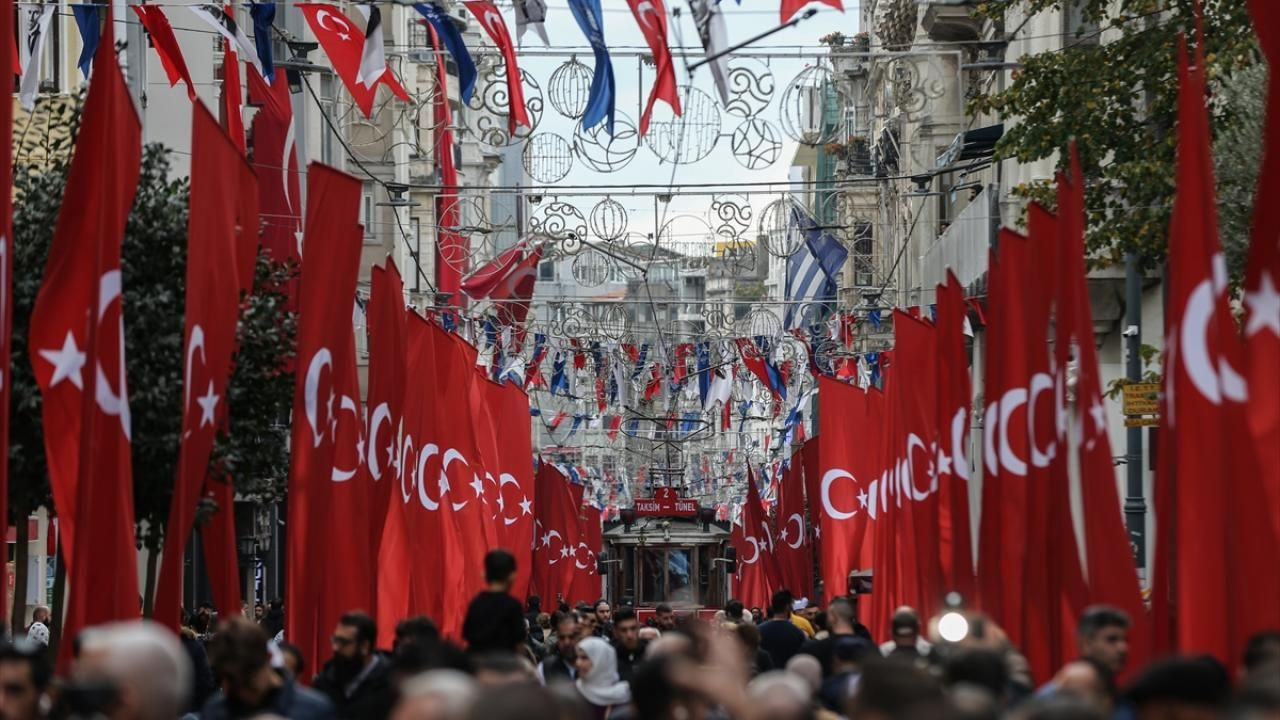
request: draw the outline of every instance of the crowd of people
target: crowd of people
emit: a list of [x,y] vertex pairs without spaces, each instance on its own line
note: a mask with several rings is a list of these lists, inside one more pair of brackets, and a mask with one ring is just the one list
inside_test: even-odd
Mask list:
[[889,622],[892,635],[879,644],[858,618],[855,598],[836,598],[825,609],[781,590],[764,611],[732,600],[709,621],[662,606],[643,624],[634,609],[599,602],[544,611],[537,597],[523,605],[508,593],[516,570],[512,555],[498,549],[485,557],[487,588],[473,599],[464,622],[461,643],[450,641],[427,616],[404,619],[396,626],[392,648],[378,648],[376,622],[362,611],[343,614],[331,636],[332,653],[319,668],[307,668],[301,653],[281,636],[282,604],[216,620],[204,607],[193,613],[181,636],[143,620],[90,628],[75,639],[75,660],[68,678],[54,678],[47,645],[47,611],[28,632],[0,646],[0,720],[33,720],[59,717],[128,720],[287,718],[299,720],[451,720],[525,718],[532,720],[829,720],[833,718],[995,720],[1280,720],[1280,632],[1257,634],[1235,672],[1210,657],[1167,657],[1140,668],[1128,668],[1129,617],[1112,607],[1090,607],[1078,621],[1079,656],[1050,678],[1032,678],[1026,662],[996,625],[970,612],[964,636],[942,639],[935,619],[924,622],[912,608],[898,608]]

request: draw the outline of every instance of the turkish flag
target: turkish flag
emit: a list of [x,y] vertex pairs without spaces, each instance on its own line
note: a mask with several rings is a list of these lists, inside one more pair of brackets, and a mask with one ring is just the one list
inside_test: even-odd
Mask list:
[[747,533],[755,537],[760,542],[760,562],[764,575],[765,582],[771,593],[784,588],[783,580],[776,553],[776,545],[763,503],[759,494],[752,469],[748,465],[747,476],[747,492],[743,513],[743,523]]
[[221,108],[223,125],[240,152],[245,154],[246,148],[242,111],[243,103],[243,93],[238,56],[230,42],[224,39],[222,76]]
[[171,87],[182,81],[187,85],[189,98],[194,101],[196,97],[193,82],[180,46],[177,41],[172,27],[162,7],[157,5],[135,4],[129,6],[135,13],[151,38],[152,44],[160,60]]
[[[12,142],[0,148],[0,218],[0,314],[0,517],[8,519],[7,504],[9,481],[8,473],[10,378],[12,343],[12,290],[13,276],[11,260],[13,256],[12,224],[13,218],[12,191]],[[12,81],[18,66],[16,44],[11,43],[12,53],[0,53],[0,77]],[[13,7],[11,3],[0,16],[0,37],[15,37]],[[5,137],[12,137],[13,114],[12,102],[0,108],[0,133]],[[7,617],[5,599],[0,598],[0,617]]]
[[[1218,231],[1202,55],[1191,68],[1184,39],[1181,45],[1176,192],[1170,228],[1165,367],[1157,503],[1157,571],[1153,588],[1155,608],[1161,637],[1170,634],[1178,652],[1212,654],[1224,663],[1236,663],[1251,632],[1280,625],[1280,576],[1273,572],[1257,572],[1257,567],[1273,565],[1276,535],[1269,509],[1259,499],[1267,497],[1258,468],[1262,452],[1273,464],[1275,447],[1259,447],[1246,426],[1250,393],[1236,368],[1242,367],[1243,349],[1231,316]],[[1266,386],[1255,390],[1256,399],[1276,390]]]
[[[224,426],[227,384],[230,377],[240,303],[241,280],[237,266],[239,238],[240,180],[248,166],[240,151],[201,102],[194,103],[186,290],[182,427],[177,471],[155,599],[154,619],[176,631],[179,627],[183,560],[218,429]],[[244,225],[245,234],[257,230]]]
[[[1249,428],[1260,448],[1280,448],[1280,393],[1274,390],[1280,387],[1280,6],[1265,0],[1250,0],[1249,6],[1254,28],[1269,65],[1266,119],[1263,142],[1263,158],[1259,173],[1244,290],[1246,313],[1244,334],[1247,363],[1245,370],[1247,386],[1251,388],[1271,388],[1272,392],[1253,392],[1248,408]],[[1276,529],[1280,533],[1280,462],[1273,451],[1270,462],[1259,463],[1267,490],[1270,494],[1271,513]]]
[[[737,558],[737,565],[732,585],[731,594],[749,608],[768,608],[771,598],[762,560],[762,554],[768,550],[757,534],[749,533],[741,522],[733,525],[730,538],[731,545],[735,550]],[[755,533],[761,532],[756,528]]]
[[[440,173],[441,191],[434,202],[438,219],[436,262],[436,284],[439,292],[455,295],[462,290],[462,278],[469,256],[466,238],[456,230],[460,222],[457,188],[459,182],[454,155],[454,138],[452,128],[452,113],[446,93],[436,93],[433,99],[433,144],[435,161]],[[432,27],[428,24],[427,31],[435,54],[437,87],[448,87],[445,59],[440,49],[440,41]],[[458,297],[459,305],[466,299]]]
[[385,72],[378,75],[372,86],[367,87],[358,79],[364,49],[365,33],[335,6],[316,3],[301,3],[296,6],[303,14],[317,40],[328,56],[335,71],[339,76],[366,118],[370,117],[378,86],[385,83],[394,94],[406,102],[410,102],[410,97],[388,65]]
[[813,558],[808,529],[804,491],[804,472],[801,453],[797,451],[790,459],[789,465],[782,478],[779,491],[780,496],[779,509],[776,517],[777,527],[777,553],[783,587],[789,589],[798,597],[811,597],[814,586],[813,577]]
[[300,291],[297,351],[297,372],[291,434],[291,458],[288,488],[287,528],[286,597],[290,598],[286,634],[313,667],[329,653],[321,638],[331,629],[319,627],[320,597],[326,590],[322,582],[325,567],[332,561],[327,555],[331,532],[327,525],[340,409],[338,405],[349,358],[347,351],[352,336],[351,317],[363,231],[358,223],[362,188],[360,180],[324,165],[312,164],[308,171],[307,208],[305,228],[309,259],[303,268]]
[[215,607],[220,616],[230,617],[242,611],[240,571],[238,561],[238,543],[235,529],[234,490],[229,478],[216,480],[207,478],[204,489],[205,496],[218,507],[200,529],[204,558]]
[[975,597],[976,581],[974,575],[973,543],[969,499],[969,430],[972,395],[970,374],[963,330],[967,310],[961,285],[953,273],[948,270],[946,283],[937,285],[937,429],[938,521],[941,570],[945,587],[972,601]]
[[479,21],[504,57],[509,99],[508,123],[509,133],[514,136],[518,125],[533,128],[525,106],[521,73],[517,61],[515,50],[502,14],[490,0],[470,0],[462,3]]
[[[602,519],[600,510],[584,502],[579,508],[578,517],[580,532],[578,543],[574,546],[572,556],[574,571],[574,577],[570,595],[576,601],[584,601],[592,604],[602,596],[602,583],[597,566],[597,556],[602,547]],[[673,572],[668,574],[671,584],[670,592],[678,591],[679,575]]]
[[535,524],[534,573],[533,582],[535,591],[549,604],[570,598],[574,573],[573,552],[580,538],[578,510],[568,478],[549,462],[542,462],[538,468],[535,489]]
[[[380,553],[380,578],[401,572],[408,577],[411,586],[388,599],[379,597],[379,614],[386,603],[408,603],[412,614],[425,614],[434,618],[442,618],[443,602],[444,555],[440,514],[432,511],[437,502],[427,493],[438,488],[440,448],[433,441],[436,403],[424,392],[404,393],[397,465],[399,497],[393,496],[388,517],[394,517],[394,508],[400,506],[403,523],[404,548],[397,547],[394,521],[389,521]],[[411,310],[407,315],[405,340],[406,356],[406,377],[435,378],[437,372],[434,345],[437,336],[430,321]],[[403,615],[389,619],[398,622]],[[433,460],[434,464],[429,470],[427,463]]]
[[483,413],[496,439],[497,461],[486,479],[494,485],[490,509],[497,534],[499,546],[509,550],[516,557],[517,577],[510,594],[520,598],[528,596],[533,569],[534,515],[533,502],[535,497],[529,407],[529,398],[520,387],[512,383],[498,384],[485,380],[486,400]]
[[659,99],[664,100],[672,109],[675,116],[680,116],[682,111],[674,69],[674,65],[667,38],[668,34],[666,11],[663,0],[626,0],[644,36],[653,56],[655,67],[655,81],[641,117],[639,130],[642,137],[647,133],[654,104]]
[[[489,295],[501,324],[515,326],[521,333],[529,310],[529,304],[532,299],[537,279],[538,268],[544,249],[544,245],[538,245],[513,268]],[[580,352],[575,358],[575,365],[578,357],[582,357]]]
[[885,398],[879,390],[859,388],[824,376],[819,379],[819,424],[822,439],[817,443],[817,461],[810,503],[819,519],[819,560],[826,597],[830,599],[847,593],[849,573],[856,570],[870,570],[874,543],[869,529],[879,514],[878,490],[883,484],[885,437]]
[[[814,0],[782,0],[780,9],[781,23],[786,23],[799,11]],[[815,0],[818,2],[843,12],[843,8],[841,0]]]
[[[136,192],[140,169],[141,129],[129,91],[115,59],[113,24],[108,10],[103,38],[95,57],[96,71],[86,101],[75,151],[42,282],[31,317],[29,345],[34,374],[41,391],[44,434],[50,482],[62,532],[70,587],[82,589],[70,594],[62,636],[69,639],[86,626],[139,615],[128,397],[125,370],[120,253],[126,222]],[[71,657],[72,642],[64,642],[58,659],[63,670]]]
[[[824,514],[818,505],[821,496],[820,445],[820,437],[812,437],[802,445],[800,453],[803,469],[804,492],[809,510],[809,521],[812,533],[808,541],[812,543],[812,552],[821,558],[822,534],[822,518]],[[835,596],[845,594],[845,585],[836,588],[824,587],[824,600],[828,601]],[[819,412],[821,412],[821,395],[819,394]],[[823,578],[815,578],[816,581]]]
[[[248,73],[251,97],[260,102],[261,106],[251,124],[254,151],[253,168],[258,178],[258,197],[262,215],[262,242],[272,259],[278,262],[301,262],[301,199],[299,183],[300,176],[293,127],[292,103],[289,92],[286,71],[279,69],[273,82],[268,86],[254,73]],[[293,281],[288,289],[291,306],[297,302],[297,281]]]
[[1082,501],[1089,604],[1108,604],[1125,610],[1131,619],[1129,668],[1142,667],[1150,654],[1149,626],[1133,553],[1119,550],[1132,544],[1121,511],[1103,405],[1100,376],[1085,267],[1083,178],[1077,151],[1072,144],[1070,179],[1060,173],[1057,180],[1059,245],[1058,256],[1059,281],[1057,285],[1055,353],[1060,382],[1070,354],[1075,356],[1077,370],[1075,396],[1069,427],[1079,428],[1081,437],[1076,438]]

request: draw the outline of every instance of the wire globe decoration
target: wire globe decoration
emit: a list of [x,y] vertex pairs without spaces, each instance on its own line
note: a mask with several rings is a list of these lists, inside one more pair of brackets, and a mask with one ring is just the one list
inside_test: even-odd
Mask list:
[[593,73],[591,68],[572,57],[553,72],[548,83],[548,98],[553,108],[562,115],[571,119],[580,119],[584,114],[588,104]]
[[828,63],[821,62],[803,69],[785,88],[780,101],[780,119],[783,131],[793,140],[804,145],[816,146],[835,141],[844,130],[843,124],[837,120],[828,122],[828,112],[837,112],[846,106],[846,93],[840,88]]
[[626,234],[628,223],[628,215],[624,206],[619,202],[611,198],[606,197],[592,208],[589,218],[591,233],[604,242],[616,242]]
[[639,134],[635,125],[626,115],[620,112],[615,112],[614,132],[610,134],[604,121],[598,123],[590,128],[584,128],[580,121],[574,133],[573,148],[576,156],[581,162],[597,172],[606,173],[618,171],[626,167],[635,156],[639,148]]
[[707,93],[689,86],[679,88],[682,101],[682,115],[678,117],[664,104],[656,105],[645,141],[649,148],[664,162],[679,164],[691,164],[708,156],[717,145],[722,125],[722,112],[717,102]]
[[534,135],[526,142],[522,155],[523,164],[530,177],[543,184],[550,184],[558,182],[568,175],[573,166],[573,153],[571,144],[556,133],[542,132]]
[[793,209],[797,201],[789,195],[785,196],[768,204],[761,213],[759,227],[759,231],[768,252],[777,257],[786,258],[798,251],[803,241],[802,236],[792,222]]

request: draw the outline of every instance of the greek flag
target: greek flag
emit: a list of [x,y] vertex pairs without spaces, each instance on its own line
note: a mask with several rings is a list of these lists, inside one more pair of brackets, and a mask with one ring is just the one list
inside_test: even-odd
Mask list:
[[785,323],[787,329],[804,326],[819,321],[821,308],[816,303],[834,302],[837,291],[837,277],[849,253],[834,235],[819,228],[815,220],[799,203],[791,201],[791,231],[802,234],[804,242],[796,252],[788,258],[786,269],[786,299],[791,302],[786,308]]

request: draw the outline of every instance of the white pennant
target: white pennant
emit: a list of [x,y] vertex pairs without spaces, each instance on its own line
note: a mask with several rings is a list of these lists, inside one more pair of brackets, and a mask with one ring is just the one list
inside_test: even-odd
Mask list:
[[44,50],[48,35],[48,31],[56,6],[52,4],[45,5],[23,5],[23,41],[21,45],[22,59],[25,69],[21,79],[19,96],[22,107],[30,113],[34,110],[40,82]]
[[514,4],[517,28],[517,44],[522,42],[526,29],[532,28],[546,47],[549,47],[549,41],[544,24],[547,10],[545,0],[514,0]]

